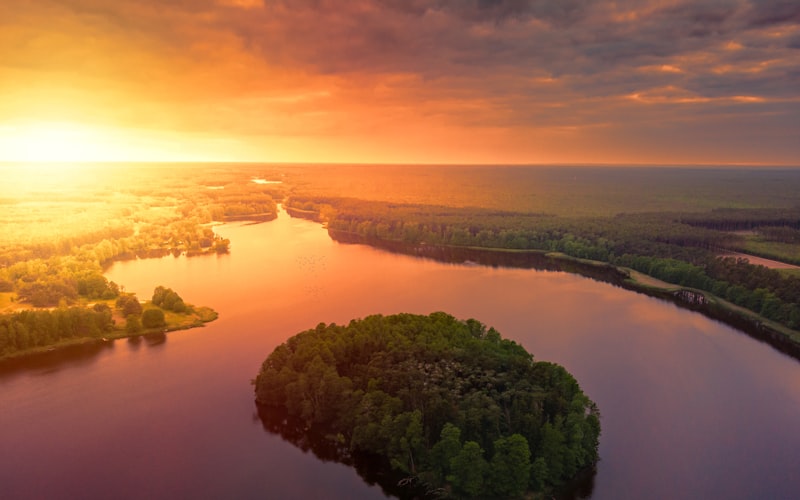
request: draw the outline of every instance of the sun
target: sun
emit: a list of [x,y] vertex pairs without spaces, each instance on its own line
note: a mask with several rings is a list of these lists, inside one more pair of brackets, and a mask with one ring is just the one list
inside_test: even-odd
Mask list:
[[108,131],[79,124],[63,122],[39,122],[20,125],[1,127],[0,132],[0,150],[5,160],[26,162],[87,162],[108,160],[114,157],[116,152],[110,147],[113,142]]
[[255,149],[237,138],[212,134],[190,133],[172,130],[155,130],[140,128],[91,125],[73,122],[40,121],[17,124],[0,124],[0,162],[39,163],[52,163],[147,162],[226,161],[255,161]]

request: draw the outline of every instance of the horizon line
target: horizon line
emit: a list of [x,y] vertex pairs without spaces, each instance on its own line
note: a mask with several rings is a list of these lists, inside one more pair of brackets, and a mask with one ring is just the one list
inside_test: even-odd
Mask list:
[[500,163],[430,162],[353,162],[331,161],[326,162],[300,161],[203,160],[146,160],[142,161],[126,160],[94,160],[84,161],[72,160],[54,161],[32,160],[8,160],[0,159],[0,165],[4,166],[13,165],[46,165],[53,166],[114,164],[119,165],[165,165],[187,165],[192,164],[215,165],[231,164],[236,165],[276,165],[299,166],[327,165],[342,166],[410,166],[473,167],[594,167],[661,168],[666,167],[681,168],[704,167],[771,168],[800,168],[800,163],[755,163],[741,162],[735,163],[703,162],[693,163],[687,162],[677,163],[595,162],[542,162],[522,163],[518,162]]

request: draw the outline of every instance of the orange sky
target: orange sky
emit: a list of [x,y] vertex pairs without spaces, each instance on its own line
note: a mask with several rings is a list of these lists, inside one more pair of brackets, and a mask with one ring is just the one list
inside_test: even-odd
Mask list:
[[666,0],[599,2],[575,0],[442,1],[222,0],[64,0],[4,3],[0,7],[0,160],[195,160],[469,163],[751,163],[800,164],[800,3],[786,0],[737,1],[715,0],[684,2]]

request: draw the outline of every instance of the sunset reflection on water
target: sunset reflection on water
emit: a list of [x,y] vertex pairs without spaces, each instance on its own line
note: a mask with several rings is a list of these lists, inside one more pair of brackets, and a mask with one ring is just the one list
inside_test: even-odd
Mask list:
[[[572,274],[432,261],[331,240],[321,225],[280,214],[276,221],[252,225],[240,223],[218,226],[215,231],[232,241],[231,254],[116,262],[105,275],[145,299],[157,284],[169,285],[190,303],[214,306],[221,318],[203,328],[170,333],[160,342],[120,340],[77,363],[0,374],[1,428],[16,430],[3,441],[13,460],[0,460],[0,479],[12,496],[33,492],[46,496],[55,492],[83,496],[112,491],[134,498],[167,491],[180,496],[290,497],[377,498],[383,495],[343,465],[321,462],[265,431],[254,411],[251,381],[266,355],[291,335],[322,323],[342,323],[371,314],[447,312],[461,318],[474,317],[524,345],[537,359],[563,363],[602,410],[601,458],[591,498],[648,497],[683,498],[697,496],[732,498],[786,498],[800,487],[793,467],[800,444],[796,423],[800,415],[800,389],[797,362],[735,330],[675,305]],[[19,469],[34,465],[61,472],[40,477],[33,491]],[[81,479],[86,469],[108,479],[89,486]],[[68,459],[79,448],[80,457]]]

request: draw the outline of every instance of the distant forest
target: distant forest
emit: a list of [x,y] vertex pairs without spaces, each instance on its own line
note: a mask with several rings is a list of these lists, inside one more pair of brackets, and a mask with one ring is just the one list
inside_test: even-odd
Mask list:
[[[705,291],[795,331],[800,330],[800,269],[769,269],[728,254],[735,251],[800,266],[800,170],[789,169],[435,166],[307,165],[134,165],[95,169],[90,185],[46,185],[42,179],[32,179],[29,190],[0,191],[0,314],[18,313],[19,309],[84,307],[95,300],[109,300],[124,291],[124,284],[107,283],[102,273],[114,260],[183,255],[225,254],[236,245],[214,233],[214,223],[239,220],[268,221],[276,218],[279,201],[291,214],[323,221],[334,238],[356,236],[366,243],[392,242],[412,246],[437,245],[554,252],[631,269],[675,285]],[[5,175],[26,175],[22,169]]]
[[[632,269],[670,283],[706,291],[793,329],[800,329],[800,274],[784,272],[749,263],[746,259],[723,255],[728,251],[749,251],[768,258],[794,262],[781,251],[770,252],[770,244],[791,243],[800,239],[800,209],[719,209],[701,213],[636,213],[597,217],[574,217],[474,208],[399,204],[342,198],[295,196],[286,201],[286,206],[325,221],[332,236],[343,233],[362,236],[365,241],[394,241],[412,245],[437,245],[559,252],[575,258],[595,260]],[[764,247],[761,252],[752,252],[748,244],[756,236]]]

